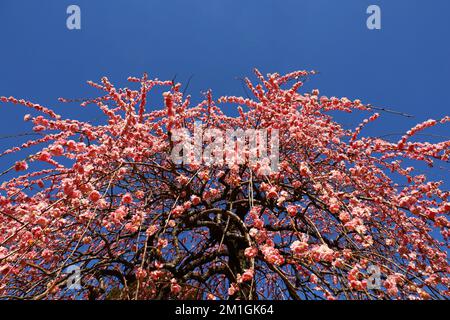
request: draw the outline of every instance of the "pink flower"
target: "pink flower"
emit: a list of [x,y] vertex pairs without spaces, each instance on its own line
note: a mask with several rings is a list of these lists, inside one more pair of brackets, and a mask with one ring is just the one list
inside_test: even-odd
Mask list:
[[247,282],[252,280],[254,276],[254,270],[252,269],[247,269],[243,271],[245,272],[239,277],[238,275],[238,283]]
[[301,187],[302,185],[303,184],[299,181],[297,180],[293,182],[292,185],[295,189],[297,189]]
[[141,190],[139,190],[135,192],[136,198],[141,199],[143,199],[145,195],[145,193]]
[[188,183],[189,179],[189,178],[183,175],[181,175],[177,177],[176,180],[182,185],[186,185]]
[[14,167],[16,171],[23,171],[28,169],[28,164],[24,161],[20,161],[16,162],[16,163]]
[[361,227],[358,226],[363,226],[363,222],[361,218],[353,218],[353,219],[346,223],[345,224],[344,226],[349,230],[354,231],[352,230],[362,231]]
[[215,188],[211,188],[209,191],[211,194],[212,198],[215,198],[218,194],[219,196],[220,191],[219,190]]
[[287,208],[287,211],[290,216],[294,217],[296,216],[298,211],[297,206],[291,205],[290,204]]
[[84,244],[88,244],[92,242],[92,237],[88,236],[84,237],[83,236],[82,243]]
[[36,224],[37,224],[42,227],[46,227],[47,226],[49,221],[48,220],[48,219],[42,216],[41,216],[36,220]]
[[347,223],[351,219],[350,215],[347,211],[343,211],[339,214],[339,218],[343,223]]
[[261,229],[264,227],[264,221],[262,219],[257,218],[256,220],[255,218],[253,225],[256,227],[254,228]]
[[149,236],[149,237],[154,235],[159,229],[160,228],[156,225],[153,225],[149,226],[146,232],[147,236]]
[[278,194],[275,187],[271,187],[268,191],[267,193],[267,197],[268,199],[277,198],[278,196]]
[[265,259],[268,263],[276,265],[280,265],[284,263],[285,260],[284,260],[283,256],[279,253],[278,249],[277,249],[272,246],[268,245],[263,245],[260,249],[263,254]]
[[249,232],[249,234],[251,237],[255,237],[258,233],[258,229],[254,228],[251,228]]
[[66,142],[66,144],[68,151],[76,151],[77,149],[77,145],[75,141],[74,140],[70,140]]
[[38,132],[45,130],[45,126],[42,125],[38,125],[33,127],[33,131]]
[[133,200],[133,199],[130,193],[127,193],[122,196],[122,200],[121,200],[123,204],[130,204]]
[[175,220],[172,219],[168,221],[168,226],[171,227],[175,227],[176,225],[176,224]]
[[125,230],[130,231],[128,232],[132,233],[136,232],[139,228],[139,226],[132,223],[126,223],[125,226]]
[[8,249],[4,247],[1,247],[0,245],[0,260],[2,260],[6,257],[8,253]]
[[137,279],[142,281],[143,280],[147,277],[147,271],[141,268],[138,268],[136,271],[136,277]]
[[332,213],[336,213],[339,212],[340,208],[339,200],[335,198],[332,198],[330,201],[329,205],[329,209]]
[[198,176],[201,180],[206,181],[209,179],[209,175],[208,171],[204,170],[202,172],[201,170],[198,174]]
[[119,206],[111,215],[112,219],[114,223],[119,223],[124,219],[127,214],[127,210],[126,207],[123,206]]
[[316,260],[321,261],[332,262],[334,258],[334,252],[333,250],[329,248],[327,244],[322,244],[322,245],[313,249],[314,255],[316,258]]
[[64,148],[60,145],[55,145],[50,148],[50,153],[54,156],[62,156],[64,153]]
[[163,277],[164,276],[164,272],[160,270],[155,270],[150,273],[150,275],[151,279],[155,281],[157,281]]
[[237,286],[237,285],[238,284],[232,283],[228,289],[228,294],[229,296],[233,296],[239,289]]
[[159,239],[157,245],[159,247],[163,248],[167,246],[168,244],[168,240],[166,239]]
[[191,201],[194,206],[198,205],[201,201],[201,198],[195,195],[192,195],[191,197]]
[[176,279],[171,279],[171,293],[176,295],[177,294],[181,291],[181,286],[178,284],[177,283]]
[[89,199],[93,202],[97,202],[101,197],[101,194],[96,190],[92,191],[89,195]]
[[0,265],[0,274],[5,275],[7,275],[11,270],[12,269],[13,269],[11,265],[7,263],[8,264]]
[[185,210],[183,206],[178,205],[178,206],[175,207],[172,211],[172,216],[176,218],[177,217],[181,216],[184,212]]
[[183,203],[183,207],[185,210],[189,210],[191,208],[192,204],[192,203],[191,201],[187,201]]
[[53,255],[53,251],[52,251],[48,249],[44,249],[41,254],[42,258],[47,262],[48,262],[52,259]]
[[292,251],[293,251],[295,255],[299,255],[306,252],[308,249],[308,243],[296,240],[296,241],[293,242],[290,247]]
[[49,162],[51,160],[51,156],[49,152],[45,151],[44,151],[40,153],[38,157],[38,160],[46,162]]
[[244,254],[246,257],[250,258],[254,258],[258,253],[258,249],[255,247],[249,247],[245,249]]
[[334,260],[332,264],[334,267],[339,268],[343,268],[344,266],[344,261],[340,258],[338,258]]
[[303,162],[300,165],[300,174],[303,176],[307,176],[311,175],[311,173],[307,165]]

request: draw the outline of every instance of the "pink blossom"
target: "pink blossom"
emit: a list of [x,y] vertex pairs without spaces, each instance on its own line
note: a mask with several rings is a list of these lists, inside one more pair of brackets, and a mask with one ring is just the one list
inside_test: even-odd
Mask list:
[[307,165],[303,161],[300,165],[300,174],[303,176],[307,176],[311,175],[311,172]]
[[258,251],[259,250],[255,247],[250,247],[246,248],[244,252],[245,256],[249,258],[253,258],[257,255]]
[[341,213],[340,211],[339,218],[343,223],[347,223],[351,218],[350,214],[346,211],[342,211]]
[[50,153],[54,156],[62,156],[64,153],[64,148],[60,145],[55,145],[50,148]]
[[181,286],[178,284],[177,283],[176,279],[171,279],[171,293],[176,295],[177,294],[181,291]]
[[138,268],[135,273],[136,274],[136,278],[142,281],[143,279],[144,281],[147,276],[147,271],[141,268]]
[[333,197],[330,201],[329,205],[329,209],[332,213],[336,213],[339,212],[340,208],[340,204],[338,199],[334,198]]
[[164,248],[165,247],[168,245],[168,240],[166,239],[158,239],[158,247]]
[[180,216],[184,213],[185,209],[183,206],[179,205],[177,206],[172,210],[172,214],[175,218]]
[[290,247],[294,254],[299,255],[306,252],[308,249],[308,243],[304,242],[302,242],[297,240],[293,242]]
[[53,255],[53,252],[52,251],[48,249],[44,249],[42,252],[42,258],[47,262],[48,262],[52,259]]
[[28,169],[28,164],[24,161],[20,161],[16,162],[16,163],[14,167],[16,171],[23,171]]
[[238,293],[239,288],[238,287],[235,283],[232,283],[228,289],[228,294],[229,296],[233,296],[237,291]]
[[275,187],[271,187],[268,191],[267,193],[267,197],[268,199],[277,198],[278,196],[278,194]]
[[124,204],[128,204],[132,203],[133,199],[130,193],[127,193],[123,195],[122,198],[122,203]]
[[40,153],[38,157],[38,160],[46,162],[49,162],[51,160],[51,156],[49,152],[45,151],[44,151]]
[[189,179],[189,178],[183,175],[181,175],[177,177],[176,180],[182,185],[186,185],[188,183]]
[[260,249],[263,254],[265,259],[268,263],[276,265],[280,265],[284,263],[285,260],[284,260],[283,256],[279,253],[278,249],[277,249],[272,246],[267,245],[263,245]]
[[287,211],[290,216],[295,217],[297,214],[298,210],[297,206],[291,205],[287,207]]
[[92,191],[89,195],[89,199],[93,202],[97,202],[101,197],[101,194],[97,191],[96,190]]
[[154,235],[159,229],[160,228],[156,225],[153,225],[149,226],[146,232],[147,236],[149,236],[149,237]]
[[254,276],[254,270],[252,269],[247,269],[243,271],[245,272],[239,277],[238,275],[238,283],[247,282],[252,280]]
[[194,206],[196,206],[201,202],[201,198],[195,195],[192,195],[191,197],[191,201]]

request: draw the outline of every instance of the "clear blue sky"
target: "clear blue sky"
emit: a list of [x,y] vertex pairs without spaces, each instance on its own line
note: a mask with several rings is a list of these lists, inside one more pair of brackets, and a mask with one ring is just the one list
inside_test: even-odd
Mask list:
[[[188,93],[198,98],[202,90],[212,88],[216,96],[223,94],[244,94],[237,78],[250,74],[253,67],[259,67],[263,72],[287,72],[299,69],[314,69],[322,72],[308,84],[308,89],[318,87],[323,94],[359,98],[365,102],[415,115],[414,120],[384,113],[381,127],[367,127],[366,134],[382,134],[403,132],[418,122],[431,118],[439,118],[450,113],[449,81],[450,77],[450,0],[286,0],[282,1],[270,0],[78,0],[0,0],[0,95],[23,97],[44,105],[55,106],[60,113],[81,119],[94,118],[97,113],[91,110],[75,108],[72,104],[60,106],[55,100],[59,97],[91,97],[96,93],[85,85],[85,80],[97,80],[105,74],[114,82],[123,85],[128,75],[140,76],[145,70],[153,77],[171,79],[177,73],[177,80],[184,82],[194,74]],[[1,105],[0,136],[30,132],[30,126],[22,121],[25,109]],[[371,4],[380,5],[382,12],[382,29],[374,32],[366,28],[366,8]],[[74,3],[81,7],[82,30],[71,30],[66,29],[66,7]],[[362,115],[338,118],[350,126],[357,126]],[[448,169],[439,170],[431,176],[449,181],[449,173]],[[428,132],[450,136],[448,128],[441,127]],[[13,144],[17,139],[0,139],[1,149]],[[4,165],[6,160],[0,159],[0,165]]]

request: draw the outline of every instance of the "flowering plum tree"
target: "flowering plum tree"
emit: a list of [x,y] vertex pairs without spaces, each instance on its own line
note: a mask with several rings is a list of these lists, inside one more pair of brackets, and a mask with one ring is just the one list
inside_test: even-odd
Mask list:
[[[181,92],[180,84],[143,77],[129,79],[138,89],[117,88],[105,77],[99,83],[87,82],[103,93],[96,99],[83,100],[81,106],[98,107],[104,114],[105,121],[100,125],[63,118],[47,107],[11,97],[0,97],[0,102],[18,104],[32,109],[33,115],[24,116],[41,136],[3,152],[1,158],[13,153],[22,158],[2,173],[3,181],[0,187],[0,297],[6,299],[393,299],[441,299],[449,296],[449,265],[447,255],[449,232],[449,192],[442,190],[442,182],[430,181],[408,164],[415,162],[429,164],[449,160],[449,141],[439,143],[417,142],[413,135],[428,127],[446,123],[450,118],[426,121],[411,129],[397,142],[361,136],[363,127],[380,116],[358,100],[320,96],[318,90],[300,94],[303,81],[314,72],[299,71],[285,75],[269,74],[265,77],[255,69],[258,84],[245,80],[253,99],[231,96],[213,99],[211,92],[205,93],[205,100],[194,106]],[[192,132],[199,121],[204,128],[278,130],[278,170],[268,169],[267,163],[174,163],[171,153],[177,144],[171,134],[176,128]],[[345,129],[331,117],[330,111],[357,112],[370,112],[369,118],[354,130]],[[154,108],[148,108],[151,89],[162,86],[167,88],[161,100],[153,101]],[[218,105],[239,105],[237,116],[227,115]],[[80,287],[75,289],[68,284],[75,267],[78,271]],[[251,147],[232,151],[244,154],[252,153]],[[201,140],[202,147],[214,138]]]

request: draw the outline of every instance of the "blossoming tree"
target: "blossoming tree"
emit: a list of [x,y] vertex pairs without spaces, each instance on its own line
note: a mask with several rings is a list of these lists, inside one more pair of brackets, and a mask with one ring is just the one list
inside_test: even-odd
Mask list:
[[[99,107],[106,120],[100,125],[63,118],[47,107],[11,97],[0,97],[0,102],[22,105],[31,109],[33,114],[24,117],[41,137],[2,152],[1,158],[13,153],[21,159],[1,174],[3,181],[0,187],[0,299],[49,299],[72,298],[108,299],[440,299],[449,296],[448,230],[449,192],[441,189],[442,182],[429,181],[408,164],[424,162],[429,165],[449,159],[449,141],[439,143],[417,142],[413,136],[421,130],[450,121],[449,117],[437,121],[429,120],[414,127],[397,142],[362,136],[363,126],[379,117],[371,106],[344,98],[319,96],[319,92],[299,93],[304,80],[311,72],[300,71],[284,75],[270,74],[265,77],[256,70],[257,84],[245,79],[253,98],[228,96],[215,100],[209,91],[203,101],[195,106],[180,92],[180,84],[141,77],[129,79],[138,89],[117,88],[104,77],[100,83],[87,82],[102,92],[98,98],[82,101],[82,107]],[[182,128],[191,132],[199,121],[204,128],[277,130],[279,137],[279,170],[262,170],[264,163],[217,164],[193,163],[175,163],[171,156],[175,144],[171,131]],[[346,130],[330,116],[330,111],[352,112],[358,110],[371,114],[356,130]],[[160,100],[149,100],[151,89],[162,86],[168,88]],[[219,105],[238,105],[238,117],[227,115]],[[80,286],[75,289],[67,284],[75,276],[66,270],[78,270]],[[246,149],[237,152],[247,154],[252,150]]]

